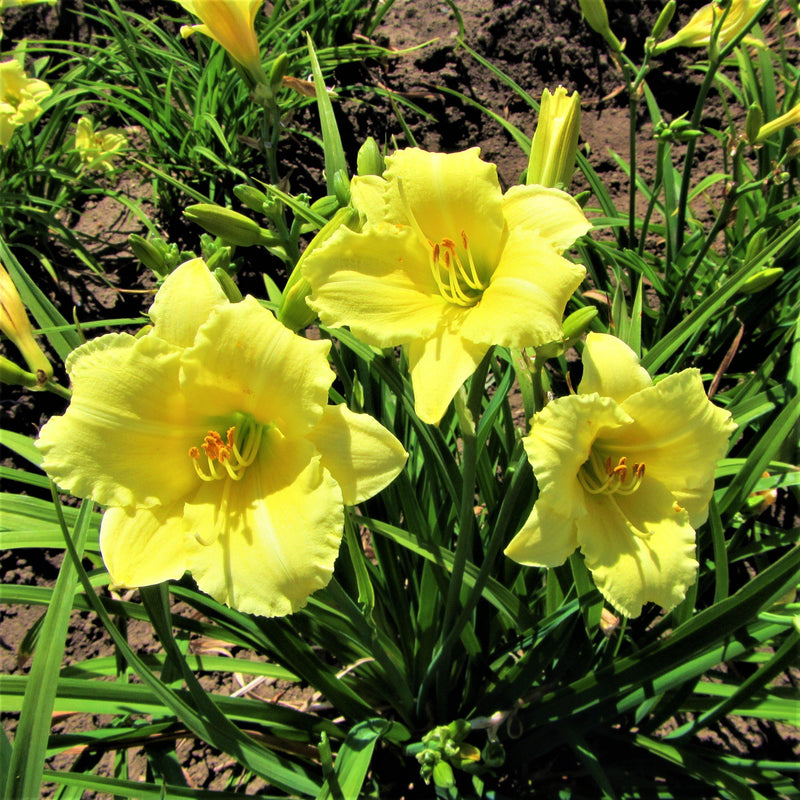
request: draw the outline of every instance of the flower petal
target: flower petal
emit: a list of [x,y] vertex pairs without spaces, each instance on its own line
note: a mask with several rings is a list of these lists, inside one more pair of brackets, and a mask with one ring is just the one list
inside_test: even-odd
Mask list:
[[382,177],[372,175],[354,176],[350,185],[351,199],[351,204],[360,212],[366,216],[367,224],[376,224],[384,220],[386,213],[386,182]]
[[503,210],[509,229],[521,228],[536,234],[560,254],[573,244],[575,240],[592,228],[578,204],[571,196],[561,190],[535,185],[511,187],[503,197]]
[[228,304],[227,297],[201,257],[186,262],[176,268],[166,279],[157,293],[149,315],[154,324],[152,334],[181,347],[188,347],[193,344],[197,331],[216,307]]
[[304,262],[304,274],[311,284],[313,290],[307,304],[318,313],[323,323],[331,327],[349,326],[354,334],[364,341],[378,347],[387,347],[405,343],[418,336],[427,336],[436,329],[447,303],[439,294],[430,269],[428,248],[411,228],[382,224],[374,226],[366,226],[362,234],[343,227]]
[[183,519],[183,500],[166,506],[159,506],[151,509],[133,508],[109,508],[103,516],[100,533],[100,546],[103,559],[113,584],[119,587],[132,588],[156,584],[166,580],[179,579],[187,569],[189,553],[201,546],[186,531]]
[[572,515],[563,515],[546,506],[536,504],[522,528],[511,541],[504,551],[506,556],[517,562],[528,566],[551,567],[563,564],[569,556],[578,546],[575,521]]
[[630,418],[612,399],[593,395],[571,395],[553,400],[532,418],[530,434],[522,439],[539,487],[538,506],[546,505],[562,515],[573,518],[585,515],[584,490],[578,479],[578,471],[589,458],[594,443],[600,432],[617,432],[632,422]]
[[189,567],[199,587],[219,601],[244,612],[270,616],[286,615],[304,606],[310,594],[326,585],[330,579],[342,536],[343,522],[342,496],[337,483],[323,467],[310,441],[283,439],[274,431],[258,460],[249,468],[241,482],[217,481],[205,484],[184,511],[189,531],[209,543],[190,554]]
[[629,461],[637,461],[646,465],[647,472],[668,488],[674,497],[688,512],[692,525],[698,527],[706,520],[708,503],[712,494],[716,463],[727,453],[729,437],[736,428],[728,412],[716,406],[707,399],[699,370],[689,369],[666,377],[656,384],[628,397],[621,407],[635,419],[635,423],[616,435],[612,444],[614,450],[628,456]]
[[147,507],[168,504],[187,492],[197,481],[188,450],[203,433],[201,419],[193,418],[179,389],[178,379],[181,350],[156,337],[146,336],[138,340],[128,334],[109,334],[91,341],[74,351],[67,360],[67,368],[72,378],[73,394],[71,403],[64,415],[52,418],[42,429],[37,445],[44,455],[43,467],[61,488],[81,497],[91,497],[102,505]]
[[586,495],[588,515],[578,520],[578,541],[598,589],[616,609],[631,618],[639,616],[644,602],[654,602],[668,610],[675,607],[685,596],[687,589],[696,581],[695,534],[686,511],[675,504],[669,491],[657,481],[646,475],[640,487],[633,495]]
[[351,412],[344,404],[326,407],[321,420],[307,437],[315,446],[320,455],[323,468],[329,471],[340,487],[345,505],[354,505],[375,495],[391,482],[403,468],[408,456],[401,444],[389,431],[367,414]]
[[568,300],[585,276],[585,269],[568,261],[557,254],[537,235],[521,229],[515,229],[510,232],[498,266],[480,300],[471,310],[461,329],[462,336],[472,342],[487,345],[496,344],[516,348],[540,345],[562,339],[562,317]]
[[[452,154],[432,153],[416,148],[407,148],[387,157],[384,176],[389,183],[387,203],[390,209],[404,208],[406,215],[412,215],[426,238],[433,243],[448,239],[458,242],[462,232],[466,234],[479,273],[490,273],[498,261],[506,228],[503,213],[503,200],[495,165],[481,160],[479,147]],[[402,196],[398,184],[398,179],[402,186]]]
[[248,296],[241,302],[218,307],[198,332],[195,345],[185,351],[182,361],[181,382],[191,396],[193,412],[207,418],[228,416],[233,412],[249,413],[261,424],[275,423],[285,435],[304,436],[320,419],[334,375],[326,359],[331,342],[308,340],[289,331],[252,297]]
[[639,365],[639,360],[634,351],[615,336],[590,332],[587,337],[583,355],[583,375],[578,388],[578,393],[589,393],[596,392],[602,396],[609,397],[621,403],[632,394],[652,385],[652,379],[647,371]]
[[[456,332],[452,332],[450,328],[445,328],[429,338],[412,341],[408,350],[409,366],[415,398],[415,411],[422,421],[436,425],[441,419],[459,388],[478,366],[489,346],[469,342]],[[460,313],[454,310],[450,316],[455,316]],[[458,325],[453,325],[452,330],[458,331]]]

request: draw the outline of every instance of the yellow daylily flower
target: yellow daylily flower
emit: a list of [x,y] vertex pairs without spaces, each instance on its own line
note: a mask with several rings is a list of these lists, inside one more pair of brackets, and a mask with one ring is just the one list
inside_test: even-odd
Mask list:
[[311,287],[308,303],[326,326],[349,326],[355,335],[375,347],[407,346],[417,414],[424,422],[438,423],[461,384],[470,376],[492,344],[523,349],[562,339],[561,321],[566,303],[585,275],[585,269],[564,259],[560,254],[590,227],[578,204],[561,190],[534,185],[513,187],[503,194],[493,165],[480,160],[478,148],[448,155],[413,148],[402,150],[387,158],[383,176],[357,176],[351,182],[352,205],[364,216],[359,231],[342,224],[304,260],[303,272]]
[[756,138],[756,142],[761,142],[769,138],[783,129],[792,125],[800,125],[800,104],[797,104],[785,113],[774,119],[760,126]]
[[113,161],[127,146],[128,142],[127,137],[116,129],[95,130],[93,118],[89,116],[82,116],[76,125],[75,142],[75,147],[79,152],[82,163],[86,169],[91,170],[95,169],[110,172],[114,167]]
[[639,616],[643,603],[652,601],[669,610],[678,604],[696,579],[695,530],[707,517],[717,461],[725,454],[730,435],[736,428],[727,412],[713,405],[706,397],[698,369],[688,369],[654,382],[629,347],[611,335],[588,333],[583,357],[584,373],[576,394],[554,400],[533,417],[530,433],[523,441],[539,487],[539,496],[527,521],[504,552],[514,560],[525,565],[549,567],[561,564],[579,547],[599,591],[618,611],[629,617]]
[[286,615],[304,606],[309,595],[329,582],[341,539],[344,504],[353,505],[373,496],[396,477],[408,457],[397,439],[369,416],[328,404],[328,391],[334,376],[327,359],[330,342],[308,340],[291,333],[252,297],[230,304],[201,258],[184,263],[164,281],[151,310],[153,330],[139,338],[126,334],[106,334],[76,349],[66,361],[74,389],[69,409],[43,426],[37,445],[44,455],[43,467],[62,489],[108,506],[101,523],[100,548],[114,585],[128,587],[149,585],[191,573],[202,591],[244,612],[269,616]]
[[20,63],[16,59],[0,63],[0,146],[7,147],[15,130],[22,125],[35,120],[43,113],[39,103],[53,91],[45,81],[27,77]]
[[255,30],[255,21],[258,11],[265,0],[176,0],[184,9],[200,19],[203,24],[181,27],[181,35],[185,38],[196,32],[209,36],[221,45],[235,61],[243,67],[255,84],[267,84],[267,78],[263,68],[260,50]]
[[[654,52],[661,53],[676,47],[704,47],[710,44],[712,31],[720,18],[727,11],[723,2],[713,2],[697,10],[687,24],[671,37],[657,44]],[[723,47],[731,41],[748,25],[759,10],[762,4],[759,0],[730,0],[730,4],[720,30],[717,41],[719,47]]]

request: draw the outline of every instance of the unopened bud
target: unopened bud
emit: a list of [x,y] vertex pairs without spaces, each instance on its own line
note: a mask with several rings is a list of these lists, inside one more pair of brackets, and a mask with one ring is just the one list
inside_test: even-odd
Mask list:
[[673,18],[677,7],[676,0],[669,0],[662,10],[653,28],[651,36],[657,41],[663,35]]
[[146,267],[150,269],[159,276],[165,276],[169,273],[169,269],[161,252],[154,244],[137,234],[131,234],[129,237],[129,245],[135,257]]
[[284,52],[275,59],[272,64],[269,76],[269,84],[273,93],[276,93],[281,87],[283,79],[290,65],[290,59],[288,54]]
[[385,167],[384,160],[379,147],[376,141],[373,137],[368,137],[359,149],[357,157],[357,174],[361,176],[369,175],[382,176]]
[[350,180],[344,170],[338,170],[333,177],[333,187],[334,193],[341,207],[349,206],[350,200]]
[[197,204],[185,208],[184,215],[187,219],[198,224],[211,234],[219,237],[229,244],[240,246],[252,246],[258,244],[275,244],[275,238],[270,232],[260,227],[255,221],[244,215],[229,209],[211,204]]
[[760,129],[763,123],[763,113],[759,103],[754,103],[749,106],[746,117],[746,122],[745,126],[746,136],[748,143],[753,144],[757,142]]
[[264,204],[269,202],[268,196],[263,192],[251,186],[244,184],[235,186],[233,191],[235,196],[248,208],[257,213],[264,213]]
[[0,356],[0,383],[11,385],[17,385],[24,386],[28,388],[39,388],[44,381],[40,382],[36,375],[23,369],[13,362],[4,356]]
[[526,180],[527,184],[537,184],[548,187],[567,188],[574,172],[581,118],[580,98],[577,92],[569,96],[564,86],[559,86],[553,95],[546,88],[542,95],[538,122],[532,141]]
[[53,374],[53,368],[33,337],[32,328],[23,303],[9,273],[0,264],[0,329],[18,348],[31,372],[40,377],[36,382],[44,384]]
[[592,322],[598,314],[598,309],[593,306],[587,306],[573,312],[565,319],[562,327],[563,331],[564,346],[569,347],[573,344],[588,331]]
[[613,52],[620,52],[623,46],[610,29],[606,7],[603,0],[579,0],[581,11],[588,25],[603,37]]
[[745,253],[745,263],[752,263],[764,247],[767,240],[767,233],[764,228],[760,228],[751,235],[748,240]]
[[740,288],[738,293],[746,295],[753,294],[762,291],[770,286],[780,279],[784,275],[784,270],[778,266],[761,270],[746,280]]
[[433,766],[432,778],[436,786],[442,789],[449,789],[455,786],[455,780],[452,768],[446,761],[441,760]]
[[233,271],[230,269],[231,263],[231,247],[222,246],[216,248],[206,261],[209,271],[214,272],[219,269],[225,271],[229,274]]
[[243,297],[237,286],[227,271],[221,268],[217,268],[213,270],[214,276],[220,285],[229,301],[233,303],[240,302]]

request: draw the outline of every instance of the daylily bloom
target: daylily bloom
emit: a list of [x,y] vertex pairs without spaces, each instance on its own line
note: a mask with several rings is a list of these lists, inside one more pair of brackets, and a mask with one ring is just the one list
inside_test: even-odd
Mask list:
[[752,20],[762,6],[761,0],[731,0],[726,14],[726,6],[720,2],[713,2],[701,8],[690,18],[689,22],[674,35],[656,45],[655,52],[660,53],[676,47],[704,47],[710,44],[712,31],[724,13],[725,15],[718,36],[717,42],[720,47],[724,47],[738,35]]
[[20,63],[16,59],[0,63],[0,146],[5,147],[10,143],[13,132],[20,126],[35,120],[43,113],[39,103],[52,92],[51,88],[46,82],[26,76]]
[[513,187],[502,194],[494,165],[480,160],[478,147],[448,156],[414,148],[399,151],[387,158],[384,176],[356,176],[351,183],[352,204],[364,216],[359,231],[342,224],[304,261],[304,274],[312,287],[308,303],[326,326],[349,326],[356,336],[375,347],[407,346],[417,414],[425,422],[438,423],[459,388],[494,344],[521,349],[562,340],[561,322],[566,303],[585,275],[585,269],[564,259],[560,254],[591,226],[574,200],[561,190],[534,185]]
[[800,104],[797,104],[785,113],[774,119],[760,126],[756,138],[756,142],[762,142],[781,130],[792,125],[800,125]]
[[80,155],[81,161],[85,168],[90,170],[95,169],[110,172],[113,168],[113,161],[128,144],[127,137],[116,129],[96,130],[91,116],[82,116],[78,121],[76,128],[75,141],[75,146]]
[[72,402],[64,415],[52,418],[43,428],[37,444],[44,456],[43,467],[61,488],[109,507],[101,520],[100,547],[113,584],[130,588],[180,578],[188,569],[202,591],[243,612],[272,616],[289,614],[306,604],[308,596],[329,582],[343,532],[343,504],[357,504],[384,488],[402,469],[407,455],[395,437],[366,414],[355,414],[342,405],[328,406],[328,391],[334,376],[327,359],[330,342],[305,340],[289,331],[252,297],[230,304],[201,258],[182,264],[163,284],[151,309],[152,331],[138,338],[125,334],[106,334],[75,350],[66,361],[73,385]]
[[195,32],[199,32],[210,37],[220,44],[234,60],[238,62],[252,79],[254,84],[267,84],[267,78],[263,68],[260,50],[255,30],[255,18],[264,0],[175,0],[185,9],[200,19],[203,24],[181,27],[181,35],[186,38]]
[[524,565],[549,567],[561,564],[579,547],[599,591],[618,611],[629,617],[639,616],[643,603],[652,601],[669,610],[679,603],[696,578],[695,529],[706,520],[713,487],[716,462],[726,453],[728,439],[735,428],[729,413],[713,405],[706,397],[698,369],[688,369],[654,382],[629,347],[613,336],[588,333],[583,357],[584,373],[577,393],[552,401],[533,417],[530,433],[523,441],[539,487],[539,496],[527,521],[505,550],[507,556]]
[[568,187],[574,172],[581,119],[580,98],[578,92],[573,92],[571,96],[563,86],[559,86],[553,95],[547,88],[543,91],[538,122],[532,141],[526,183],[554,187]]

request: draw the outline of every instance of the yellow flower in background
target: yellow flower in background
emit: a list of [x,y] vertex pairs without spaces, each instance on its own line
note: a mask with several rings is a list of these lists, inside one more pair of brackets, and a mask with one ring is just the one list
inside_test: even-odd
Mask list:
[[577,92],[569,96],[564,86],[559,86],[553,95],[546,88],[542,95],[539,116],[535,132],[532,140],[526,182],[551,187],[567,188],[574,173],[581,119],[580,98]]
[[23,356],[31,372],[35,374],[40,385],[45,383],[53,374],[53,368],[35,340],[27,312],[11,277],[0,263],[0,331],[12,341]]
[[263,68],[260,50],[255,30],[255,18],[264,0],[176,0],[184,9],[199,18],[203,24],[181,27],[181,35],[185,38],[195,32],[199,32],[215,40],[245,69],[255,84],[266,83],[267,79]]
[[752,20],[759,10],[762,4],[759,0],[731,0],[726,14],[726,4],[721,2],[713,2],[699,9],[690,19],[688,23],[673,36],[657,44],[655,52],[660,53],[676,47],[704,47],[709,45],[712,31],[724,13],[725,15],[717,40],[719,47],[723,47],[735,38]]
[[481,161],[478,148],[448,155],[413,148],[399,151],[387,158],[384,176],[356,176],[351,183],[352,204],[364,217],[359,231],[342,224],[304,262],[304,274],[312,287],[308,303],[326,326],[349,326],[356,336],[375,347],[407,346],[417,414],[425,422],[438,423],[461,384],[470,376],[492,344],[520,348],[562,340],[561,322],[566,302],[585,276],[585,270],[561,257],[561,252],[591,227],[575,201],[561,190],[537,186],[514,186],[503,195],[494,165]]
[[760,126],[756,138],[756,142],[762,142],[785,128],[792,125],[800,125],[800,104],[797,104],[784,114]]
[[91,116],[82,116],[78,121],[76,128],[75,141],[75,147],[78,151],[84,168],[88,170],[100,170],[108,172],[114,168],[113,161],[128,145],[127,137],[116,129],[96,130]]
[[22,125],[36,120],[42,113],[40,102],[53,92],[45,81],[27,77],[20,63],[16,59],[0,63],[0,146],[7,147],[15,130]]
[[327,359],[330,342],[305,340],[289,331],[252,297],[230,304],[201,258],[182,264],[163,284],[150,311],[154,329],[139,339],[124,333],[104,335],[75,350],[66,361],[73,385],[72,402],[64,415],[50,419],[37,441],[46,471],[61,488],[109,507],[103,517],[100,535],[101,552],[114,584],[130,588],[180,578],[188,569],[202,591],[243,612],[272,616],[288,614],[304,606],[310,594],[329,583],[342,535],[344,504],[356,504],[382,490],[401,471],[407,456],[399,442],[371,417],[328,404],[328,391],[334,376]]
[[645,602],[654,602],[669,610],[677,605],[696,578],[695,529],[706,521],[717,461],[726,453],[729,438],[735,427],[729,413],[713,405],[706,397],[699,371],[692,368],[666,377],[654,384],[631,349],[613,336],[589,333],[583,354],[584,374],[576,394],[554,400],[533,417],[530,433],[523,441],[539,487],[539,495],[530,516],[504,552],[520,564],[548,567],[560,565],[579,547],[599,591],[619,611],[629,617],[638,617]]

